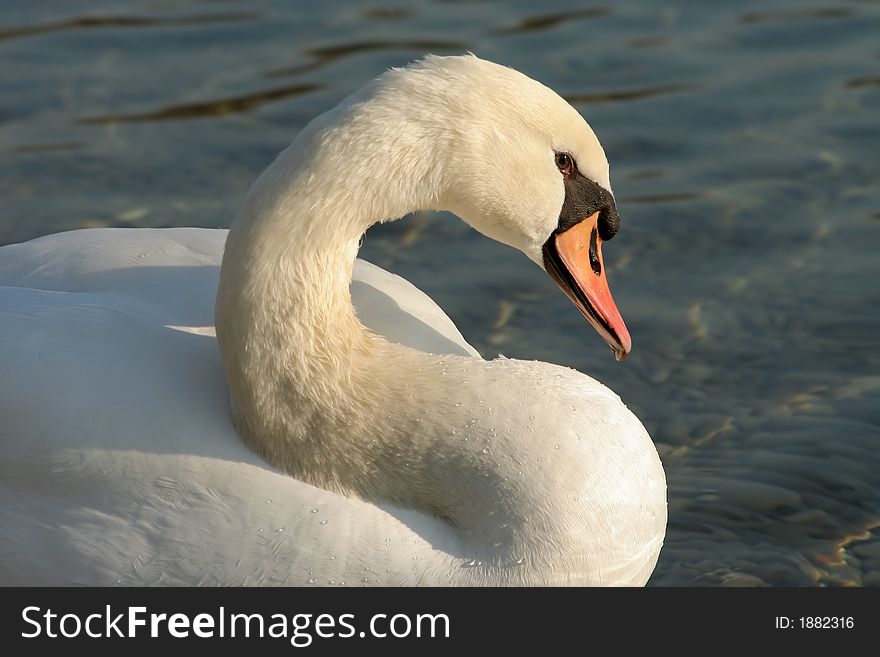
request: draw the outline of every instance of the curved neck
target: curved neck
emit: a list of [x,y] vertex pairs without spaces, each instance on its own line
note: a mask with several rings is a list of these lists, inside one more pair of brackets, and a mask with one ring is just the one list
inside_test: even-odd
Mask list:
[[[439,184],[432,177],[434,158],[442,157],[441,144],[398,138],[358,117],[332,115],[310,126],[258,179],[229,234],[221,271],[215,321],[237,428],[248,442],[272,464],[309,483],[346,494],[423,511],[445,529],[445,543],[438,548],[458,582],[552,582],[562,563],[580,563],[602,551],[612,513],[591,506],[589,486],[602,487],[601,474],[584,479],[583,470],[572,465],[595,457],[595,449],[575,438],[550,450],[536,441],[534,416],[526,423],[523,404],[561,414],[574,409],[571,388],[552,388],[560,373],[525,369],[511,361],[492,361],[426,354],[387,341],[367,331],[357,320],[349,289],[358,242],[370,224],[422,209],[441,207]],[[452,566],[469,557],[483,566],[469,570]],[[527,381],[523,391],[523,375],[544,375],[545,381]],[[530,569],[511,567],[531,560]],[[405,166],[419,161],[418,173]]]
[[367,330],[357,319],[350,293],[352,271],[360,239],[370,225],[439,204],[439,185],[432,178],[441,145],[388,132],[384,120],[371,124],[368,112],[351,113],[343,106],[312,122],[258,179],[230,231],[224,252],[215,316],[217,335],[228,379],[235,423],[248,442],[274,465],[315,485],[364,497],[397,502],[434,512],[445,492],[431,490],[417,498],[401,493],[411,488],[399,477],[415,477],[411,471],[388,477],[389,469],[400,468],[396,454],[408,453],[406,462],[419,460],[420,443],[400,446],[406,432],[425,432],[408,410],[413,390],[400,386],[417,384],[427,355],[389,342]]

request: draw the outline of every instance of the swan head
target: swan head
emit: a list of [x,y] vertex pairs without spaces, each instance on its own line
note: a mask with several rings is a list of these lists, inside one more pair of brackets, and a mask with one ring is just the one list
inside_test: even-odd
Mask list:
[[401,69],[393,69],[379,78],[379,92],[406,99],[405,125],[411,137],[426,140],[435,156],[433,185],[437,195],[429,202],[434,208],[452,211],[482,234],[515,248],[546,270],[621,359],[631,351],[631,338],[608,288],[601,245],[615,236],[620,222],[609,178],[609,166],[603,148],[587,122],[570,104],[544,85],[512,69],[468,55],[451,57],[430,56]]

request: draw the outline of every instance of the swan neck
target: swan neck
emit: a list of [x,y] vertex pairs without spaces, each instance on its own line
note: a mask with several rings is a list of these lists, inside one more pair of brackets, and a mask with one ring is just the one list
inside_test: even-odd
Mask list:
[[[215,315],[217,336],[229,387],[234,421],[243,438],[271,464],[310,484],[384,505],[418,511],[419,523],[428,523],[443,540],[434,546],[454,583],[551,582],[561,565],[590,573],[590,560],[611,560],[613,521],[629,509],[643,480],[624,477],[616,463],[635,463],[635,472],[655,471],[659,462],[642,429],[625,415],[614,432],[621,440],[605,440],[605,430],[584,434],[602,438],[602,442],[581,441],[576,405],[591,394],[596,409],[620,409],[600,384],[568,383],[570,372],[545,364],[431,355],[391,343],[365,329],[357,319],[349,289],[359,241],[369,225],[423,209],[455,208],[444,201],[438,163],[446,157],[443,145],[405,131],[389,132],[384,114],[355,112],[349,104],[318,119],[258,178],[229,233],[222,264]],[[528,409],[563,420],[555,449],[536,442],[534,419]],[[461,566],[467,559],[476,564],[470,570]]]
[[[357,493],[369,477],[370,447],[357,440],[381,429],[374,420],[390,397],[387,369],[381,365],[393,353],[404,357],[410,352],[371,333],[358,321],[349,290],[359,242],[367,228],[378,221],[394,219],[431,203],[436,188],[429,181],[392,175],[387,153],[403,153],[401,161],[428,160],[430,149],[419,143],[402,143],[381,124],[370,125],[363,112],[348,113],[338,108],[309,125],[256,181],[229,233],[223,259],[215,315],[217,335],[227,375],[235,423],[248,442],[270,462],[305,480],[329,488]],[[329,469],[323,465],[330,450],[334,455],[346,449],[357,467]],[[336,436],[338,441],[330,445],[316,445],[315,436]]]

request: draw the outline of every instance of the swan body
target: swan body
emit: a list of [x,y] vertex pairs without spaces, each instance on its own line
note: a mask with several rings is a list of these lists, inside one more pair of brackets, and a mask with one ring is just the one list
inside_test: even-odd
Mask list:
[[[587,296],[566,290],[614,348],[626,354],[629,337],[604,298],[589,295],[604,273],[596,243],[613,235],[607,162],[596,137],[579,115],[550,90],[514,71],[471,57],[433,58],[388,72],[306,127],[255,183],[232,229],[92,229],[54,235],[0,249],[0,582],[10,584],[641,585],[648,579],[659,553],[666,527],[665,477],[656,450],[640,422],[607,387],[574,370],[546,363],[480,357],[432,300],[401,279],[355,258],[359,239],[370,224],[426,209],[449,209],[481,232],[520,250],[542,267],[566,260],[567,237],[586,227],[572,254],[589,240],[589,222],[562,222],[578,188],[602,207],[582,201],[576,213],[592,212],[591,275],[558,273],[570,287],[586,280]],[[561,151],[576,159],[579,179],[562,166]]]

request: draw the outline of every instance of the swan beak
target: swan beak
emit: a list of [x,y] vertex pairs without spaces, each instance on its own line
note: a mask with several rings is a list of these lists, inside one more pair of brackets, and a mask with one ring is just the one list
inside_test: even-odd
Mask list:
[[598,223],[600,212],[596,212],[572,227],[551,237],[550,244],[549,272],[571,300],[612,349],[617,360],[623,360],[631,350],[631,339],[622,317],[613,299],[607,281],[602,252],[602,240],[599,236]]

